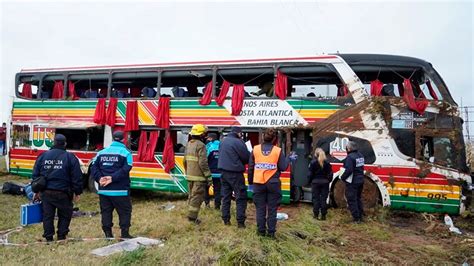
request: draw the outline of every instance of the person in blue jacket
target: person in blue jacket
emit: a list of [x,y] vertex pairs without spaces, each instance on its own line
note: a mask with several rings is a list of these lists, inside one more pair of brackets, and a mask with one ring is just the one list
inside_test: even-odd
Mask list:
[[[209,133],[207,137],[208,141],[206,145],[208,163],[211,173],[212,177],[212,181],[214,196],[214,205],[215,209],[220,210],[221,204],[221,172],[218,168],[219,150],[220,142],[216,133]],[[205,205],[209,206],[210,199],[209,194],[206,194]]]
[[242,138],[243,135],[240,127],[234,126],[229,134],[223,140],[220,144],[218,166],[222,173],[221,179],[222,187],[222,218],[225,225],[230,225],[230,212],[232,193],[234,193],[237,207],[236,213],[238,225],[238,228],[245,228],[247,201],[247,189],[245,183],[244,173],[246,169],[246,165],[249,161],[250,154]]
[[353,222],[357,223],[361,223],[363,214],[364,214],[362,201],[361,198],[363,189],[364,179],[364,156],[357,150],[357,146],[355,142],[351,141],[346,145],[346,150],[348,154],[343,164],[344,171],[340,178],[344,181],[346,186],[345,193],[349,209],[353,218]]
[[54,233],[54,221],[57,209],[58,223],[57,240],[65,240],[69,231],[69,227],[73,212],[73,200],[78,201],[83,190],[82,173],[80,166],[79,161],[75,155],[66,151],[66,137],[61,134],[56,134],[54,138],[54,144],[50,151],[43,152],[37,159],[33,168],[32,177],[33,180],[41,176],[46,177],[46,186],[44,191],[34,195],[35,200],[40,198],[42,202],[43,214],[43,227],[44,231],[43,236],[47,242],[53,241]]
[[122,142],[124,135],[122,131],[117,131],[113,133],[113,142],[109,147],[100,151],[92,161],[91,172],[92,176],[99,184],[98,194],[99,194],[102,223],[102,228],[107,238],[113,238],[112,230],[113,224],[113,209],[117,211],[119,218],[119,225],[121,229],[121,238],[126,239],[134,237],[129,234],[129,229],[131,225],[131,220],[132,206],[130,196],[130,178],[129,174],[132,167],[133,160],[131,152],[127,148]]

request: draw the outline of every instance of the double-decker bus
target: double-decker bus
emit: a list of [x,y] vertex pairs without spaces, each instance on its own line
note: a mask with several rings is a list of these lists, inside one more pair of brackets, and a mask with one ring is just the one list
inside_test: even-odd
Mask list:
[[[355,141],[365,158],[365,181],[363,200],[368,207],[378,204],[396,209],[456,214],[462,212],[468,203],[472,181],[466,162],[462,130],[462,124],[457,107],[446,85],[430,63],[415,58],[390,55],[336,54],[307,57],[152,64],[32,69],[24,69],[16,75],[15,84],[16,95],[12,108],[8,155],[9,172],[30,177],[36,157],[52,146],[53,134],[60,133],[67,137],[67,149],[78,157],[89,188],[94,189],[94,183],[89,177],[89,164],[97,151],[110,144],[112,131],[127,129],[127,146],[134,152],[134,162],[131,174],[132,189],[152,190],[187,193],[187,185],[182,159],[189,132],[193,124],[202,123],[222,138],[234,126],[242,126],[245,140],[256,146],[260,141],[263,128],[274,127],[279,131],[277,143],[285,153],[293,150],[300,156],[282,176],[283,202],[312,200],[307,178],[308,165],[315,147],[321,147],[326,151],[335,173],[339,170],[346,155],[345,146],[348,141]],[[344,185],[337,177],[331,184],[330,202],[340,206],[345,206]],[[102,111],[107,113],[106,123],[95,120]],[[164,119],[170,124],[169,129],[156,122]],[[174,157],[174,164],[169,167],[170,157]]]

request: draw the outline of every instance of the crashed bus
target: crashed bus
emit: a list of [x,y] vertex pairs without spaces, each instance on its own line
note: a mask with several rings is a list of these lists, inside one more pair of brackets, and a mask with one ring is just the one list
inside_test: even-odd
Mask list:
[[[134,161],[131,173],[131,188],[136,189],[187,193],[187,184],[182,161],[191,126],[200,122],[223,138],[235,124],[242,127],[245,140],[253,146],[259,144],[264,127],[274,127],[279,130],[277,143],[285,153],[293,150],[299,155],[297,161],[281,175],[283,202],[312,200],[307,177],[308,166],[315,148],[320,147],[328,154],[334,173],[339,170],[346,155],[345,146],[348,141],[356,142],[366,161],[363,200],[367,206],[383,205],[398,209],[426,212],[458,214],[469,205],[472,181],[466,162],[461,120],[457,107],[446,85],[430,63],[415,58],[390,55],[336,54],[308,57],[196,62],[37,69],[25,69],[16,75],[16,96],[13,103],[8,157],[10,173],[30,177],[36,157],[49,148],[56,133],[64,134],[68,139],[67,148],[79,158],[84,175],[90,188],[94,190],[94,182],[89,176],[90,161],[100,149],[110,144],[112,132],[119,130],[127,131],[126,145],[133,151]],[[344,185],[336,177],[331,184],[329,201],[338,206],[345,206]]]

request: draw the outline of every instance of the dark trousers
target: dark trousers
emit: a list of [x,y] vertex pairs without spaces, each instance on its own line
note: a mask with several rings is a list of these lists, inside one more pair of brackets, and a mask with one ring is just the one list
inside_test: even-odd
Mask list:
[[355,184],[350,183],[346,183],[345,193],[348,205],[350,211],[354,221],[358,221],[362,219],[363,211],[363,207],[361,198],[363,189],[363,183]]
[[324,217],[327,213],[327,200],[329,192],[329,183],[312,183],[312,195],[313,209],[313,213],[315,217],[318,217],[320,212]]
[[69,226],[71,221],[73,210],[73,204],[67,193],[58,191],[53,191],[47,190],[41,193],[42,206],[43,210],[43,227],[44,231],[43,235],[46,239],[51,240],[53,239],[55,229],[54,226],[54,221],[57,209],[58,221],[57,226],[58,228],[57,232],[58,238],[65,238],[69,231]]
[[274,234],[276,230],[277,218],[277,209],[281,201],[282,196],[281,191],[281,183],[278,179],[277,181],[271,180],[264,184],[253,184],[253,200],[255,204],[256,208],[256,212],[257,228],[260,233],[265,233]]
[[237,214],[237,223],[244,223],[246,219],[247,196],[247,192],[244,178],[243,173],[223,171],[221,176],[222,190],[222,218],[224,222],[230,221],[230,209],[232,196],[232,192],[234,192],[236,200]]
[[[214,205],[216,208],[220,208],[221,204],[221,198],[222,200],[221,191],[221,178],[212,178],[213,187],[214,195]],[[205,200],[205,204],[208,205],[210,202],[210,196],[207,189],[207,191]]]
[[131,220],[132,206],[130,196],[109,196],[99,195],[99,202],[101,211],[102,229],[105,231],[110,231],[113,226],[113,214],[114,208],[117,212],[119,217],[119,225],[122,230],[128,230],[131,225]]

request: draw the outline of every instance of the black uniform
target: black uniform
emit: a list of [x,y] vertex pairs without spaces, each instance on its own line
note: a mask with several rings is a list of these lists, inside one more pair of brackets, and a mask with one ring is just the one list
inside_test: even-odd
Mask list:
[[325,219],[327,212],[327,200],[329,193],[329,184],[332,180],[333,174],[331,166],[327,161],[324,161],[322,168],[317,160],[312,160],[309,166],[308,178],[311,182],[312,190],[313,214],[315,218],[319,218],[319,212],[323,216],[320,218]]
[[238,137],[236,133],[232,132],[221,142],[219,150],[219,156],[218,167],[222,172],[221,184],[222,194],[222,218],[225,224],[230,223],[230,209],[232,194],[233,191],[236,197],[237,213],[237,221],[240,226],[244,225],[246,219],[247,195],[247,191],[244,178],[245,166],[248,162],[250,154],[244,142]]
[[[263,235],[266,234],[273,237],[276,231],[277,217],[277,209],[282,199],[280,175],[282,171],[287,169],[290,161],[284,157],[282,151],[278,158],[277,169],[276,173],[264,184],[253,183],[255,164],[255,160],[254,153],[251,153],[248,176],[249,184],[253,184],[253,198],[256,208],[257,229],[259,234]],[[265,142],[261,145],[262,153],[266,156],[271,153],[273,146],[271,143]]]
[[[355,222],[360,222],[364,213],[363,208],[361,197],[362,195],[364,180],[364,158],[362,154],[356,150],[349,152],[346,158],[343,167],[346,169],[341,177],[341,179],[345,181],[346,186],[345,191],[346,197],[351,214]],[[348,182],[348,178],[352,175],[352,182]]]
[[73,211],[73,202],[72,204],[73,194],[78,195],[82,194],[83,183],[82,182],[82,173],[79,162],[74,154],[66,152],[63,145],[55,145],[52,149],[40,155],[36,161],[33,169],[32,178],[34,179],[40,176],[47,176],[47,183],[44,191],[40,193],[43,210],[43,226],[44,232],[43,236],[48,241],[52,241],[54,234],[54,220],[57,209],[58,221],[57,239],[61,240],[65,239],[69,231],[69,227]]

